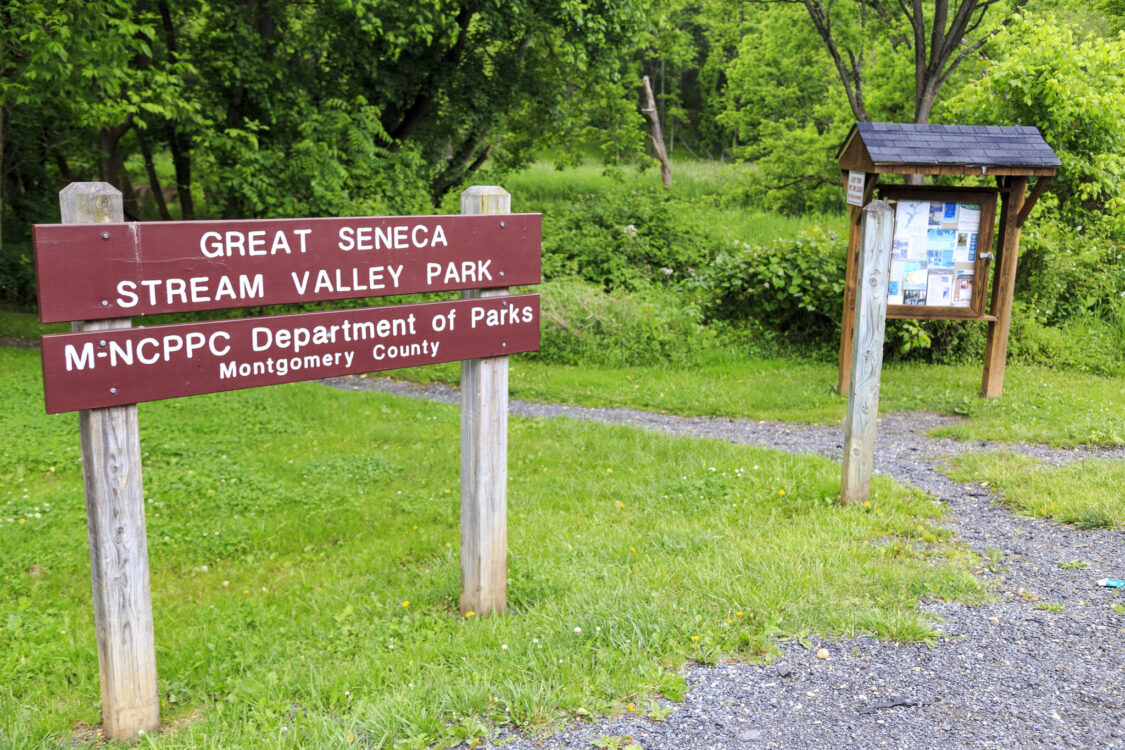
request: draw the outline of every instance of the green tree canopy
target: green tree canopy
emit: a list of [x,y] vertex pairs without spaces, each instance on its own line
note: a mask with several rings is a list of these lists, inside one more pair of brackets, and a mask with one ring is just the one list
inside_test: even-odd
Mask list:
[[1101,38],[1081,35],[1070,23],[1030,15],[1020,20],[998,39],[988,72],[964,88],[951,103],[947,116],[954,120],[985,124],[1035,125],[1063,162],[1050,189],[1056,194],[1064,219],[1076,225],[1105,217],[1125,215],[1125,37]]

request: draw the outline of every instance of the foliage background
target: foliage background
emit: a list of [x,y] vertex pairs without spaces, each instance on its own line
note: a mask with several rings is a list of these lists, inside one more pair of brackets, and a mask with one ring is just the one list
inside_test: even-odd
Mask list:
[[[318,0],[304,5],[267,0],[159,0],[145,4],[99,0],[78,7],[60,0],[9,0],[0,9],[0,304],[31,310],[35,302],[29,226],[57,219],[57,191],[69,181],[103,179],[121,187],[131,220],[455,212],[457,191],[472,183],[504,184],[514,191],[517,209],[544,212],[544,270],[555,314],[543,355],[564,361],[608,347],[664,361],[678,357],[651,340],[654,319],[674,338],[690,320],[705,345],[831,358],[841,305],[842,200],[834,153],[858,115],[877,120],[1036,125],[1064,162],[1027,225],[1018,284],[1013,357],[1117,373],[1125,356],[1125,187],[1125,40],[1120,2],[1081,5],[1065,0],[924,2],[923,25],[945,8],[950,33],[955,9],[970,9],[965,58],[941,82],[932,110],[917,109],[921,82],[910,16],[882,3],[724,2],[717,0],[555,0],[548,2]],[[903,321],[889,325],[890,356],[951,361],[979,356],[983,336],[973,325]],[[651,77],[676,177],[670,190],[659,189],[641,105],[641,75]],[[565,332],[586,331],[586,343],[566,342]],[[817,33],[817,14],[830,21],[831,34]]]

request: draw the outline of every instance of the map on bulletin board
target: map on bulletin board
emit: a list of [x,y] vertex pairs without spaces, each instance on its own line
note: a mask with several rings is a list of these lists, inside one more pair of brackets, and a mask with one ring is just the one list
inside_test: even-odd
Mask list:
[[972,299],[982,212],[982,203],[899,199],[897,205],[887,304],[892,305],[912,305],[936,307],[969,307]]

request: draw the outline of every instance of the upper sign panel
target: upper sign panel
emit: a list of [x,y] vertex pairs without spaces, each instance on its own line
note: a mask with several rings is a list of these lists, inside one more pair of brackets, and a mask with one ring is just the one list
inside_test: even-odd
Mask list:
[[534,214],[426,216],[37,225],[33,228],[42,322],[118,318],[164,313],[369,297],[437,291],[504,287],[540,283],[541,215]]

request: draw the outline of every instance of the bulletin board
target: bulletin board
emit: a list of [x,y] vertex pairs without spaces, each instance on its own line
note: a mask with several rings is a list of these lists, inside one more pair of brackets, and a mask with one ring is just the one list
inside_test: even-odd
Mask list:
[[896,186],[883,188],[882,197],[896,207],[891,265],[888,283],[887,317],[925,319],[980,319],[984,317],[985,296],[991,259],[997,192],[990,190],[917,188]]

